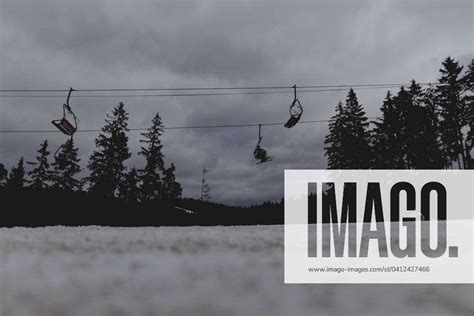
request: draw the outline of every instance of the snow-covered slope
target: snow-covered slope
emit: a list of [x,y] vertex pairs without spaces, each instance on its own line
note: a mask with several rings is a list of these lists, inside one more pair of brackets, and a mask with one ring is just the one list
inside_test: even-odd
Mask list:
[[53,227],[38,229],[15,228],[0,230],[0,315],[210,315],[432,315],[472,315],[474,311],[473,303],[474,289],[472,285],[283,285],[283,226],[253,226],[249,227],[117,228],[85,227],[79,228]]

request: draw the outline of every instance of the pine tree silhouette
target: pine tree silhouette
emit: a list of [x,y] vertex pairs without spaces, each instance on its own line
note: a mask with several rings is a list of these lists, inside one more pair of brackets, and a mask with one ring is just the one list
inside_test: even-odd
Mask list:
[[174,164],[170,164],[172,165],[164,171],[163,184],[163,195],[165,199],[170,200],[175,200],[181,197],[182,193],[182,188],[180,184],[176,181],[175,174],[175,169],[176,171]]
[[326,147],[325,148],[328,159],[328,166],[331,170],[335,168],[342,169],[365,169],[370,167],[371,154],[370,139],[370,133],[368,129],[369,123],[362,106],[358,102],[357,97],[352,87],[348,93],[345,108],[340,102],[336,109],[336,114],[331,120],[329,127],[329,134],[325,140]]
[[400,137],[399,133],[401,126],[397,111],[395,110],[394,105],[393,98],[389,90],[381,108],[382,116],[374,122],[375,126],[373,130],[373,159],[371,163],[373,168],[382,169],[399,169],[404,166],[403,159],[403,154],[400,145]]
[[42,189],[49,188],[52,180],[52,173],[50,169],[50,165],[48,159],[50,153],[48,150],[48,141],[46,140],[40,145],[40,149],[38,151],[39,155],[36,158],[36,162],[26,162],[31,165],[36,167],[28,173],[30,179],[28,182],[30,183],[30,187],[34,189]]
[[88,178],[90,185],[89,191],[101,194],[105,196],[112,197],[117,194],[121,181],[123,181],[126,169],[124,162],[131,156],[128,145],[127,129],[128,114],[124,108],[124,104],[121,102],[113,110],[111,115],[107,114],[106,124],[102,129],[103,133],[98,136],[95,141],[97,149],[90,157],[88,167],[90,171],[90,175]]
[[406,153],[406,167],[412,169],[439,169],[445,166],[443,155],[438,137],[438,121],[431,99],[432,95],[432,91],[424,92],[419,84],[417,84],[413,79],[408,92],[411,97],[411,104],[406,104],[406,116],[403,123],[404,137],[404,146]]
[[53,186],[58,189],[66,191],[75,191],[80,190],[81,186],[81,181],[74,177],[82,170],[79,164],[80,160],[78,157],[78,148],[74,148],[74,142],[72,138],[69,138],[61,148],[57,155],[55,157],[55,161],[51,164],[54,168],[54,177],[53,175],[54,184]]
[[396,151],[395,150],[396,160],[396,169],[409,169],[412,158],[409,149],[412,135],[411,128],[407,128],[407,124],[410,119],[409,117],[413,107],[413,96],[403,87],[401,87],[397,94],[393,98],[393,105],[397,118],[396,129],[397,131],[395,139],[396,143],[394,144]]
[[7,178],[8,174],[8,172],[4,165],[0,163],[0,187],[3,187]]
[[9,176],[6,183],[6,188],[13,191],[18,190],[20,190],[24,188],[26,182],[25,175],[24,161],[23,157],[21,157],[16,167],[13,167],[10,172]]
[[420,133],[422,128],[421,127],[424,118],[423,111],[420,104],[422,91],[421,86],[417,84],[413,79],[407,92],[410,96],[410,101],[403,106],[403,120],[404,142],[404,146],[406,162],[406,169],[415,169],[419,168],[419,161],[423,153],[423,142]]
[[347,141],[345,145],[347,149],[346,153],[353,153],[350,155],[346,155],[346,159],[349,158],[349,167],[355,169],[365,169],[370,167],[371,150],[370,143],[370,133],[368,129],[369,123],[362,105],[358,102],[357,97],[352,87],[349,91],[346,102],[349,133]]
[[466,122],[468,126],[468,131],[466,139],[466,156],[468,164],[465,168],[474,169],[474,158],[471,153],[474,148],[474,60],[473,58],[468,66],[468,69],[465,75],[462,79],[465,93],[464,98],[466,104],[467,110],[466,116],[467,114]]
[[120,199],[127,204],[137,204],[139,201],[141,193],[139,186],[139,181],[140,181],[138,173],[134,166],[129,172],[125,174],[124,181],[120,183],[119,196]]
[[331,119],[329,125],[329,134],[325,138],[325,156],[327,156],[329,169],[344,169],[348,168],[346,165],[345,154],[343,145],[346,134],[346,129],[345,124],[347,124],[345,111],[342,102],[339,101],[338,105],[336,107],[336,113]]
[[146,163],[144,169],[140,170],[142,185],[141,183],[142,199],[144,201],[150,201],[155,199],[159,199],[163,197],[163,184],[161,178],[161,176],[164,171],[164,156],[162,153],[162,146],[160,138],[163,133],[163,127],[160,115],[158,112],[152,120],[152,125],[146,132],[141,134],[145,138],[139,141],[144,144],[141,148],[139,155],[145,156]]
[[460,64],[449,57],[442,63],[443,67],[440,71],[442,75],[438,82],[446,85],[438,85],[437,95],[438,104],[440,111],[440,126],[441,138],[447,155],[452,162],[457,162],[459,168],[466,168],[465,142],[462,129],[466,123],[467,114],[468,110],[465,101],[462,95],[464,89],[460,75],[463,68]]
[[421,136],[424,140],[422,142],[425,149],[424,153],[421,158],[423,162],[421,164],[420,169],[440,169],[447,168],[448,164],[448,159],[443,148],[440,135],[440,125],[436,102],[436,90],[430,85],[422,92],[421,101],[421,105],[423,110],[424,118],[422,126],[423,128],[420,130]]

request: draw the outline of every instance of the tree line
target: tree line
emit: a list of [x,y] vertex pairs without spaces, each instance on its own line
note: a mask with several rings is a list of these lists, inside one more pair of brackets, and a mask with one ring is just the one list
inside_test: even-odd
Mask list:
[[380,110],[382,116],[371,123],[368,118],[353,89],[349,90],[345,103],[339,102],[329,124],[329,133],[325,139],[325,152],[329,169],[445,169],[449,168],[466,169],[474,169],[474,161],[471,153],[474,145],[474,59],[463,74],[463,66],[449,56],[442,63],[439,80],[436,86],[429,85],[423,89],[414,79],[408,88],[401,87],[395,95],[388,91]]
[[[200,200],[182,198],[182,187],[176,179],[174,164],[166,165],[161,138],[164,130],[159,112],[152,119],[150,128],[141,134],[139,155],[144,159],[143,168],[127,167],[126,162],[131,156],[128,140],[128,114],[123,103],[119,103],[106,117],[104,127],[95,140],[96,147],[87,162],[87,176],[80,178],[82,170],[77,148],[72,138],[67,140],[53,156],[49,150],[47,139],[41,144],[35,161],[25,162],[22,157],[9,173],[0,163],[0,198],[2,205],[11,207],[0,219],[0,226],[93,225],[121,226],[274,224],[283,223],[283,201],[245,207],[236,207],[207,202],[209,194],[204,176],[207,170],[203,170],[203,190]],[[349,90],[345,103],[339,102],[336,107],[336,112],[330,121],[324,147],[329,169],[411,169],[474,168],[472,153],[474,132],[474,60],[469,64],[465,72],[458,62],[448,57],[443,61],[438,84],[434,86],[422,86],[413,80],[408,88],[401,87],[396,94],[388,92],[381,106],[381,117],[370,122],[353,89]]]
[[27,172],[23,156],[8,174],[3,164],[0,164],[0,185],[5,192],[18,192],[26,189],[40,191],[76,192],[84,190],[96,196],[100,195],[106,198],[117,198],[127,204],[145,203],[156,200],[165,200],[172,201],[182,197],[182,188],[175,176],[175,167],[173,163],[166,167],[160,138],[163,133],[162,120],[158,112],[151,121],[151,127],[143,133],[140,141],[142,145],[138,154],[144,157],[145,164],[142,169],[126,167],[125,162],[132,156],[128,144],[128,114],[122,101],[107,116],[102,131],[95,140],[96,147],[89,159],[87,166],[90,175],[79,180],[78,176],[81,171],[78,149],[71,138],[64,143],[55,154],[51,163],[47,139],[41,144],[35,161],[25,163],[32,167]]

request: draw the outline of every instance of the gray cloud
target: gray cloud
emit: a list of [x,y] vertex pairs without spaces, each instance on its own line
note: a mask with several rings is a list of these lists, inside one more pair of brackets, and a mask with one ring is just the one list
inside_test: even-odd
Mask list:
[[[426,82],[436,80],[442,59],[450,55],[465,63],[473,57],[472,34],[472,1],[251,1],[198,1],[2,1],[0,7],[0,88],[19,88],[60,89],[69,87],[86,88],[285,85],[403,82],[413,79]],[[273,163],[256,166],[251,155],[257,139],[257,128],[178,130],[167,130],[163,138],[166,161],[176,163],[178,180],[183,183],[186,196],[198,196],[200,187],[200,171],[204,165],[210,168],[209,179],[215,201],[247,204],[268,199],[279,199],[283,193],[283,170],[287,168],[326,168],[322,141],[327,131],[327,123],[299,125],[289,131],[279,126],[263,127],[263,144],[275,158]],[[81,128],[96,128],[102,126],[105,115],[120,101],[124,101],[130,113],[130,127],[146,127],[155,113],[159,110],[167,126],[230,124],[286,121],[291,94],[287,95],[149,98],[72,98],[71,103],[81,120]],[[50,129],[50,121],[60,114],[63,98],[0,98],[0,129]],[[0,134],[0,160],[10,167],[22,155],[32,160],[41,141],[48,137],[53,151],[64,139],[60,134]],[[300,95],[305,108],[304,119],[325,119],[331,117],[337,101],[345,99],[346,91]],[[369,116],[377,115],[386,90],[356,90]],[[78,134],[76,139],[84,166],[94,147],[94,134]],[[130,135],[130,146],[135,153],[139,150],[139,133],[133,131]],[[135,154],[127,163],[141,167],[143,159]]]

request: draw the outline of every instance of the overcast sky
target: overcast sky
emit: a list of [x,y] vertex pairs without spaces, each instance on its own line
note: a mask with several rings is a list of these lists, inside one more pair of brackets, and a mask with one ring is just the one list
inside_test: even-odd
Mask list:
[[[437,81],[441,61],[449,55],[465,64],[474,57],[473,38],[473,1],[413,1],[334,1],[218,1],[48,1],[0,0],[0,89],[141,88],[240,86],[269,86],[352,84],[406,82],[413,78],[421,82]],[[279,200],[283,194],[283,171],[292,168],[326,168],[322,141],[327,132],[327,123],[297,125],[289,130],[279,126],[264,127],[262,145],[275,159],[271,163],[256,165],[252,153],[257,140],[258,127],[227,129],[167,130],[163,138],[165,163],[175,162],[178,180],[183,184],[185,197],[199,197],[202,166],[211,169],[208,178],[214,201],[236,204],[248,204],[265,200]],[[154,114],[159,110],[166,126],[238,124],[286,121],[293,96],[289,95],[263,95],[151,98],[72,98],[70,103],[80,120],[80,129],[101,128],[106,113],[122,100],[130,114],[130,127],[147,127]],[[0,129],[52,129],[51,120],[61,116],[63,98],[0,98]],[[27,161],[33,159],[40,143],[48,138],[53,152],[65,139],[64,134],[0,134],[0,161],[10,168],[23,155]],[[345,99],[346,91],[299,95],[305,110],[303,120],[327,119],[332,116],[337,102]],[[376,116],[386,90],[355,90],[369,117]],[[94,133],[78,133],[75,138],[84,167],[94,147]],[[139,132],[130,132],[130,146],[134,154],[127,164],[142,168],[144,160],[137,155]]]

